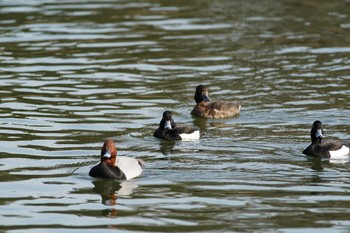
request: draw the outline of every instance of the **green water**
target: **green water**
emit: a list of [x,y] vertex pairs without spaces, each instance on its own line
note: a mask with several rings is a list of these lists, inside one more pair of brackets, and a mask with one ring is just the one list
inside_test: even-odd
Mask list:
[[[0,231],[9,233],[30,232],[208,232],[350,232],[349,161],[337,162],[306,159],[301,152],[310,142],[310,129],[314,119],[324,122],[326,138],[349,139],[350,135],[350,74],[350,0],[246,1],[224,0],[165,1],[63,0],[5,0],[0,3]],[[91,179],[88,175],[89,170],[99,159],[99,151],[105,138],[115,139],[119,155],[141,158],[147,163],[142,177],[124,182]],[[198,83],[208,85],[210,97],[214,99],[237,100],[242,102],[241,114],[234,118],[210,120],[192,118],[190,112],[194,105],[193,94]],[[175,122],[199,126],[204,134],[199,141],[175,142],[161,141],[152,137],[164,110],[173,110]]]

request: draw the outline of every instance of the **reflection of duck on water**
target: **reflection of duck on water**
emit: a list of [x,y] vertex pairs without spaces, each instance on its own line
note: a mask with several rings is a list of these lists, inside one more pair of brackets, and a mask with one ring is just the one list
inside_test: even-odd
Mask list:
[[118,181],[114,180],[95,180],[93,181],[94,187],[92,190],[96,193],[100,194],[102,199],[101,203],[107,206],[110,206],[111,208],[102,210],[102,216],[115,217],[117,216],[117,211],[114,207],[117,203],[117,197],[116,192],[120,189],[120,185]]
[[321,158],[317,157],[309,157],[309,161],[311,162],[311,169],[315,171],[319,171],[318,172],[325,170],[324,169]]
[[193,124],[200,129],[202,136],[206,134],[207,122],[208,121],[207,118],[203,118],[195,117],[193,119]]
[[101,158],[100,163],[95,166],[90,170],[89,175],[93,177],[102,178],[112,178],[120,180],[126,180],[134,178],[141,175],[144,163],[141,159],[136,159],[128,157],[117,156],[117,151],[115,145],[113,141],[109,139],[105,141],[103,146],[101,150]]
[[176,141],[172,140],[161,140],[159,141],[160,149],[161,153],[166,156],[170,154],[174,148]]
[[94,185],[93,192],[97,193],[101,195],[101,201],[103,205],[110,206],[110,208],[102,210],[102,214],[103,216],[112,217],[116,217],[117,215],[117,209],[113,207],[117,205],[117,200],[118,196],[128,196],[132,194],[133,190],[134,189],[138,187],[139,186],[135,183],[131,181],[124,181],[120,183],[119,181],[112,179],[96,179],[92,181],[93,185]]

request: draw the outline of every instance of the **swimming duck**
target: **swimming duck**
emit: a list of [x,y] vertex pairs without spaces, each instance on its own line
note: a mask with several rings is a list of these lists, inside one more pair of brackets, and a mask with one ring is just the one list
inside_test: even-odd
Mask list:
[[170,111],[164,111],[163,116],[159,124],[159,125],[158,129],[154,132],[154,137],[162,139],[171,140],[190,140],[199,139],[200,137],[200,131],[198,127],[186,126],[185,125],[177,126],[175,122],[172,117],[172,112]]
[[223,118],[230,117],[236,115],[240,113],[241,105],[239,102],[235,101],[232,102],[228,101],[211,101],[208,96],[208,89],[206,86],[202,85],[198,85],[196,89],[196,91],[194,97],[196,104],[191,112],[192,115],[194,116],[206,118]]
[[95,166],[90,170],[89,175],[93,177],[106,178],[112,178],[122,180],[128,180],[136,177],[140,175],[144,166],[144,162],[140,159],[136,159],[128,157],[120,156],[117,157],[117,152],[115,144],[112,140],[109,139],[105,141],[101,150],[101,159],[100,163]]
[[303,154],[311,156],[317,156],[322,158],[341,159],[349,159],[349,149],[350,141],[348,140],[324,140],[324,137],[323,132],[324,134],[322,122],[317,120],[313,123],[311,131],[311,139],[312,143],[303,151]]

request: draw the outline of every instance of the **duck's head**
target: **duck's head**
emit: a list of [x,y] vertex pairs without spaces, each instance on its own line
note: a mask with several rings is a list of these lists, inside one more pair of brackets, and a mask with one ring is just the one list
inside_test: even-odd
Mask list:
[[165,111],[164,110],[162,119],[159,125],[162,129],[173,129],[175,126],[176,125],[173,119],[172,118],[172,112],[170,111]]
[[101,149],[101,162],[108,160],[111,160],[112,164],[115,164],[117,155],[117,152],[115,144],[112,139],[109,139],[105,141],[102,148]]
[[196,91],[194,97],[195,101],[197,104],[203,101],[210,101],[209,97],[208,96],[208,88],[206,86],[202,85],[198,85],[196,89]]
[[312,143],[321,142],[324,137],[323,132],[323,126],[321,121],[318,120],[313,123],[311,131],[311,135]]

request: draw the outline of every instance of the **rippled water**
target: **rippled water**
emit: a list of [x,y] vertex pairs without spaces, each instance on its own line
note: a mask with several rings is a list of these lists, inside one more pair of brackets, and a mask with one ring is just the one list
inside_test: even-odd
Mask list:
[[[138,1],[90,0],[16,0],[0,2],[0,178],[0,232],[7,232],[163,232],[348,232],[350,228],[350,174],[348,160],[339,163],[306,159],[301,152],[310,142],[309,133],[312,122],[319,118],[325,125],[328,138],[350,139],[350,74],[350,0],[246,1],[221,0],[217,1],[165,1],[143,0]],[[112,180],[94,180],[86,174],[98,160],[99,151],[105,138],[116,140],[119,155],[142,158],[146,161],[146,169],[141,177],[120,183]],[[194,104],[193,95],[197,84],[208,84],[211,98],[243,101],[242,110],[239,116],[226,119],[208,120],[191,118],[190,112]],[[200,141],[180,142],[161,141],[151,137],[165,109],[174,111],[175,121],[199,126],[205,133]]]

